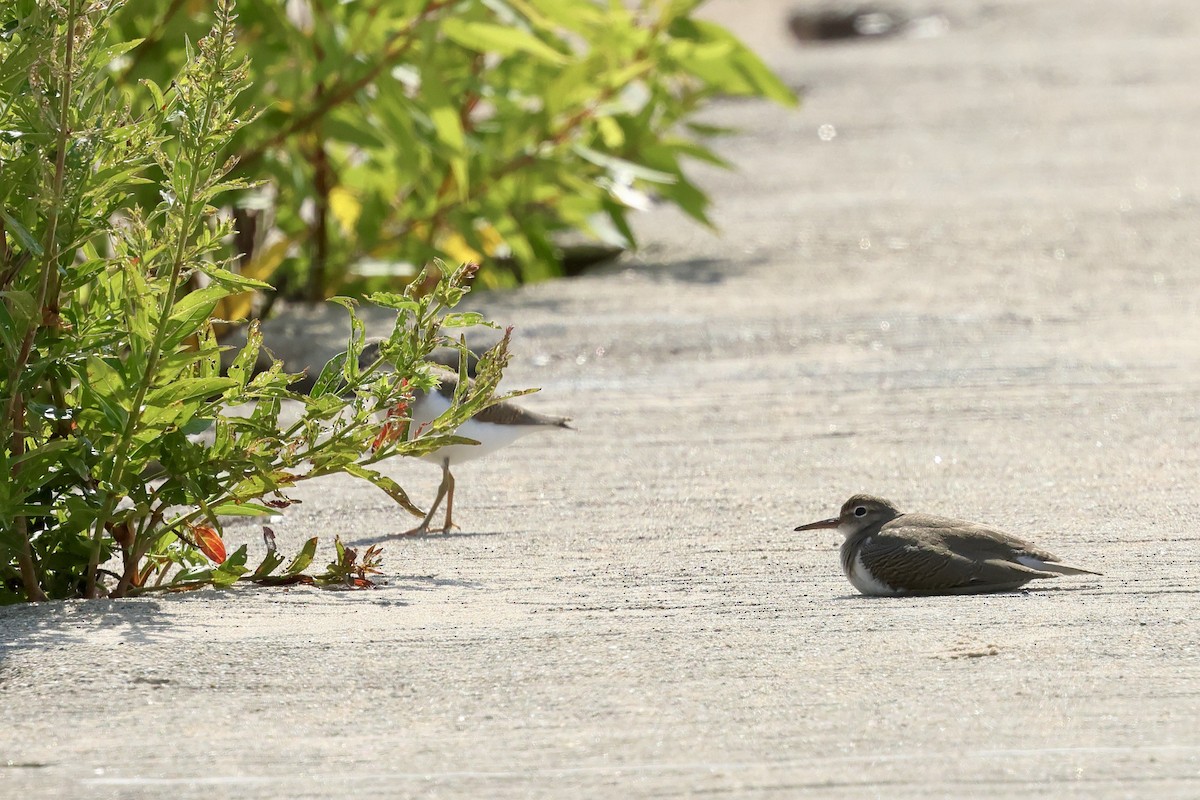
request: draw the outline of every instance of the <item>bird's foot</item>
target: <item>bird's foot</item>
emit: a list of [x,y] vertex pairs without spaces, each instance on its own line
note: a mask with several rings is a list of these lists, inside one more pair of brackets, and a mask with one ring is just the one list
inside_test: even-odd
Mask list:
[[400,536],[419,536],[429,534],[447,534],[453,529],[459,529],[458,525],[452,523],[448,523],[441,527],[430,527],[429,522],[424,522],[411,529],[396,535]]
[[427,534],[429,530],[428,522],[422,522],[420,525],[396,535],[399,536],[418,536]]

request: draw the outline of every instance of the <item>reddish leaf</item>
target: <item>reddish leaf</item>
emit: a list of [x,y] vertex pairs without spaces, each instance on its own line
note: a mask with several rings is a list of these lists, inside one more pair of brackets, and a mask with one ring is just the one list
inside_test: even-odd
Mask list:
[[364,576],[368,574],[383,574],[379,567],[382,562],[382,548],[378,545],[373,545],[368,548],[358,569],[360,576]]
[[396,441],[403,436],[408,422],[408,403],[402,401],[388,411],[385,421],[371,446],[372,452],[378,451],[381,447]]
[[225,545],[217,532],[209,526],[189,526],[199,549],[212,561],[217,564],[223,563],[227,557]]

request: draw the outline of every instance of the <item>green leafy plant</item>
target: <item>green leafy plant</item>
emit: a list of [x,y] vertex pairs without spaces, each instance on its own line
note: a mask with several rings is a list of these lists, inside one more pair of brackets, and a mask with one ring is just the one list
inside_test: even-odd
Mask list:
[[224,546],[216,532],[206,527],[197,538],[197,545],[215,566],[200,564],[175,572],[168,583],[157,582],[152,586],[139,586],[139,591],[163,590],[177,592],[209,587],[226,587],[238,581],[246,581],[269,586],[283,586],[300,584],[325,588],[366,589],[376,587],[370,576],[381,574],[382,555],[380,545],[369,546],[360,559],[357,550],[344,546],[339,537],[335,538],[335,558],[322,573],[314,576],[306,572],[315,557],[318,544],[318,537],[311,537],[292,560],[279,572],[285,561],[276,548],[274,532],[267,525],[263,529],[267,553],[256,569],[252,571],[246,566],[247,556],[245,544],[230,556],[226,556]]
[[[557,234],[577,230],[621,248],[635,244],[627,215],[660,197],[707,226],[708,199],[684,172],[689,159],[724,165],[701,141],[717,130],[693,123],[694,114],[716,95],[764,96],[789,105],[796,99],[753,53],[718,25],[694,17],[699,0],[627,3],[580,0],[302,0],[248,4],[242,11],[240,38],[253,57],[252,85],[244,101],[262,109],[262,123],[243,129],[232,148],[240,157],[235,176],[265,183],[261,191],[241,197],[238,210],[246,234],[241,274],[272,281],[288,294],[318,300],[337,292],[383,288],[433,258],[484,263],[481,281],[492,286],[559,274]],[[119,75],[127,87],[146,77],[163,84],[184,57],[178,42],[211,23],[204,3],[131,3],[112,20],[110,43],[137,43],[121,58]],[[238,314],[250,306],[244,295]]]
[[[257,568],[249,567],[246,546],[227,554],[222,534],[223,517],[270,514],[293,502],[285,493],[299,482],[342,472],[370,481],[420,517],[400,486],[373,467],[383,458],[424,453],[457,439],[450,431],[491,401],[507,357],[507,336],[481,360],[472,390],[430,431],[409,441],[402,424],[414,388],[432,384],[425,357],[448,340],[442,330],[481,322],[478,315],[452,313],[478,268],[433,269],[401,294],[375,294],[369,299],[396,312],[395,328],[369,363],[362,358],[365,332],[352,300],[340,299],[351,320],[346,353],[328,364],[309,394],[296,393],[280,362],[254,372],[263,343],[256,325],[224,374],[211,314],[219,301],[264,284],[233,272],[226,242],[236,233],[230,214],[220,212],[221,198],[247,187],[222,155],[251,118],[235,104],[247,84],[247,65],[235,52],[233,3],[218,2],[213,29],[191,47],[178,73],[164,87],[146,79],[134,95],[117,92],[112,65],[137,42],[110,47],[105,32],[114,12],[111,3],[76,0],[55,4],[23,1],[5,6],[0,21],[0,441],[0,603],[66,597],[125,596],[157,588],[223,587],[244,579],[270,583],[303,580],[316,551],[315,539],[280,572],[284,560],[272,546]],[[378,565],[378,550],[359,555],[337,543],[337,559],[314,583],[362,586]],[[148,209],[133,200],[134,190],[150,184],[159,200]]]

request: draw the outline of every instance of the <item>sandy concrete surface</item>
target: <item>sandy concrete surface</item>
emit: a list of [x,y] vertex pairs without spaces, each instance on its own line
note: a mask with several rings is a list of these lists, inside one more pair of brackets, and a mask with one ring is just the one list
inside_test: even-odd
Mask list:
[[[1200,546],[1197,525],[1200,191],[1200,18],[1189,1],[1072,0],[946,4],[951,28],[943,37],[800,47],[785,36],[786,2],[728,2],[707,11],[742,33],[807,101],[799,112],[748,101],[721,102],[706,118],[743,128],[719,147],[740,171],[696,170],[715,198],[720,239],[662,209],[637,220],[646,246],[636,258],[583,278],[473,299],[497,321],[518,325],[509,385],[544,387],[528,406],[574,416],[578,430],[534,437],[458,470],[457,533],[386,544],[387,586],[359,593],[267,589],[0,609],[0,795],[7,797],[832,797],[1200,797]],[[847,496],[866,489],[911,508],[986,521],[1028,537],[1104,577],[1067,578],[1009,595],[894,600],[857,597],[838,569],[836,532],[792,533],[794,525],[832,515]],[[304,502],[274,526],[285,549],[314,534],[367,543],[412,525],[380,492],[346,479],[300,490]],[[426,503],[439,480],[432,464],[396,463],[389,471]],[[260,549],[257,529],[243,525],[229,535]]]

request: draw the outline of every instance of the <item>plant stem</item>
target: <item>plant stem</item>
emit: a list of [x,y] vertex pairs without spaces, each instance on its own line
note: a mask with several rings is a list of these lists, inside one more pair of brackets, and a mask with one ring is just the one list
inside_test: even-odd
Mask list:
[[[48,599],[40,585],[35,562],[33,556],[33,550],[28,528],[28,518],[23,514],[16,517],[15,525],[21,545],[18,560],[23,584],[28,601],[42,601]],[[13,468],[14,479],[20,469],[20,460],[24,453],[24,405],[19,403],[17,411],[19,416],[14,422],[14,433],[12,441],[12,457],[16,463]]]
[[312,159],[314,174],[313,180],[315,211],[312,227],[313,257],[309,272],[308,299],[311,303],[319,303],[326,298],[326,276],[329,253],[329,227],[328,222],[330,202],[330,193],[334,184],[334,178],[324,142],[318,129],[315,134],[316,144]]

